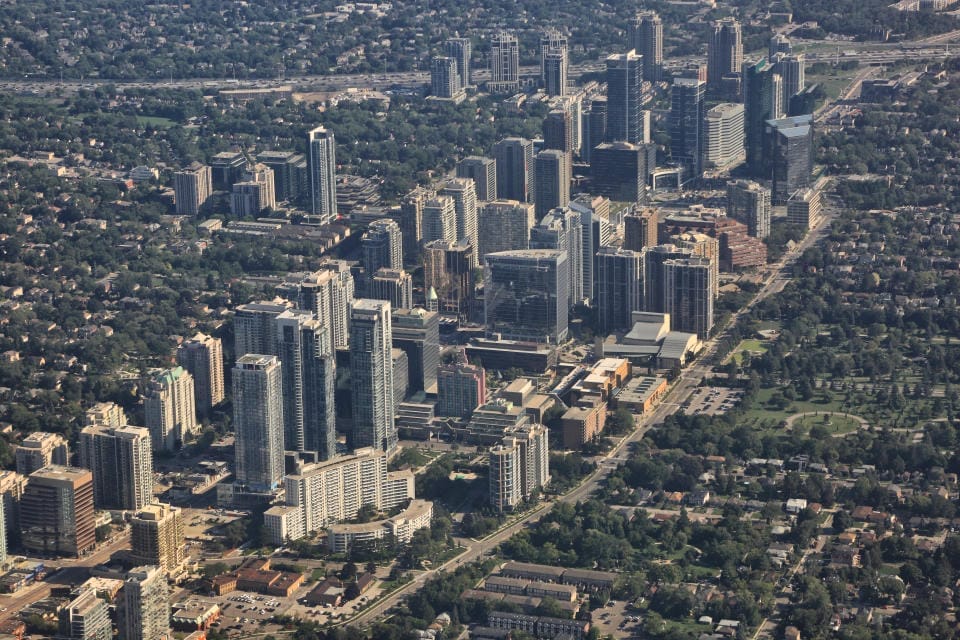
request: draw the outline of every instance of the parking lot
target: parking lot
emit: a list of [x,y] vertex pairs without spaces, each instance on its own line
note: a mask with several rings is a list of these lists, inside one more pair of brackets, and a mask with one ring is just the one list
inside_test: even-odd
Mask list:
[[627,603],[620,601],[610,601],[607,606],[592,612],[592,626],[598,629],[602,636],[611,636],[616,638],[625,637],[640,623],[640,617],[631,610],[627,610]]
[[695,390],[691,396],[682,406],[683,412],[689,415],[699,414],[714,415],[720,415],[724,414],[738,404],[743,394],[743,390],[723,387],[702,387]]
[[214,624],[214,628],[227,632],[235,633],[242,637],[255,633],[274,615],[282,615],[290,609],[292,603],[292,599],[261,595],[248,592],[236,591],[224,596],[212,598],[220,604],[222,616],[218,622]]

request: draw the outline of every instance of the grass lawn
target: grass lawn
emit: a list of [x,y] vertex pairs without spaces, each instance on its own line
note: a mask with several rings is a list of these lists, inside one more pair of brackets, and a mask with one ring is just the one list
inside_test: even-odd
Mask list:
[[732,350],[727,360],[732,359],[739,364],[742,359],[743,351],[747,351],[752,355],[760,355],[767,352],[767,348],[768,341],[756,339],[744,339]]
[[177,123],[173,120],[164,117],[148,116],[136,116],[138,123],[159,128],[168,128],[176,125]]
[[855,419],[840,415],[832,415],[828,417],[828,422],[824,422],[824,416],[806,416],[794,422],[792,425],[794,432],[801,433],[805,433],[815,426],[824,427],[833,434],[838,435],[842,435],[856,431],[859,427],[859,423]]
[[762,389],[758,392],[754,407],[746,413],[746,418],[761,421],[773,421],[777,423],[796,413],[801,413],[821,411],[840,411],[842,397],[833,397],[827,402],[821,394],[815,394],[811,401],[805,401],[798,399],[791,401],[785,409],[781,410],[775,408],[768,404],[771,397],[781,389],[775,388]]

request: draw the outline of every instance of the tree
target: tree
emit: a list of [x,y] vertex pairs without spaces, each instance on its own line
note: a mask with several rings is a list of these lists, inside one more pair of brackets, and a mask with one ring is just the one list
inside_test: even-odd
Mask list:
[[340,574],[340,579],[346,582],[351,580],[355,578],[357,574],[358,570],[357,565],[352,562],[347,562],[342,568]]
[[354,600],[358,598],[361,594],[359,586],[356,582],[351,582],[347,587],[345,591],[345,596],[347,600]]

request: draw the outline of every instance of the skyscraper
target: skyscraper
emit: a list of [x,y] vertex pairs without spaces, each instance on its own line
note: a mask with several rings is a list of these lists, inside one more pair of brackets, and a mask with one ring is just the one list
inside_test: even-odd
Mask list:
[[580,214],[566,207],[553,209],[539,221],[530,231],[530,249],[552,249],[565,251],[568,257],[569,277],[569,306],[572,307],[583,300],[583,254],[582,243],[583,237],[580,220]]
[[37,470],[53,464],[65,466],[69,464],[70,453],[68,443],[61,435],[43,432],[35,432],[30,434],[17,446],[15,454],[17,472],[23,475],[28,475]]
[[212,193],[212,179],[210,167],[194,161],[186,168],[174,174],[174,186],[175,210],[178,215],[197,215]]
[[443,195],[439,195],[425,201],[422,207],[422,239],[423,243],[438,240],[450,242],[455,242],[457,233],[456,203],[453,198]]
[[145,422],[150,431],[153,445],[155,451],[175,451],[197,432],[194,383],[193,376],[182,367],[178,366],[160,373],[146,383],[144,394]]
[[300,201],[308,190],[302,184],[305,173],[298,168],[301,163],[305,164],[306,160],[302,154],[297,154],[291,151],[265,151],[257,154],[257,161],[270,168],[274,173],[274,189],[276,201]]
[[379,268],[403,269],[403,258],[402,235],[399,225],[393,220],[385,218],[371,222],[361,240],[362,264],[368,276],[374,274]]
[[198,332],[192,339],[183,342],[177,349],[177,362],[191,374],[194,380],[195,406],[198,416],[209,417],[213,407],[223,402],[225,398],[223,353],[221,340]]
[[541,85],[546,86],[546,58],[549,53],[561,53],[565,58],[568,50],[568,40],[566,36],[556,29],[550,28],[542,33],[539,39],[539,43],[540,77]]
[[738,180],[727,184],[727,215],[747,225],[749,235],[758,238],[765,238],[769,235],[771,212],[771,194],[770,190],[753,181]]
[[534,491],[543,487],[550,482],[548,440],[550,431],[542,424],[527,424],[512,431],[497,445],[489,451],[490,466],[489,473],[490,495],[491,504],[499,511],[509,511],[519,505],[521,501],[527,499]]
[[321,126],[311,130],[308,134],[308,169],[310,177],[311,201],[311,213],[325,223],[334,221],[337,217],[336,186],[336,171],[335,138],[334,133]]
[[323,460],[335,455],[335,426],[334,393],[336,372],[335,360],[328,333],[312,312],[303,310],[288,310],[276,317],[276,345],[274,353],[280,358],[282,372],[284,451],[315,451]]
[[400,203],[400,213],[399,220],[403,241],[403,257],[410,265],[419,262],[420,252],[420,244],[423,239],[423,206],[427,200],[436,196],[435,192],[418,186],[403,196]]
[[477,246],[478,240],[477,194],[474,181],[468,178],[455,178],[446,181],[438,193],[453,199],[456,225],[456,241],[468,240],[472,246]]
[[93,488],[93,477],[90,470],[57,465],[50,465],[30,474],[20,504],[21,545],[29,551],[45,555],[60,555],[77,557],[94,548],[96,542]]
[[169,625],[170,616],[169,591],[165,575],[158,566],[144,565],[135,568],[128,572],[122,591],[122,601],[119,607],[119,640],[173,640]]
[[536,158],[535,179],[536,188],[535,203],[535,212],[538,220],[552,209],[565,206],[570,202],[570,181],[568,175],[571,160],[569,154],[555,149],[547,149],[539,153]]
[[765,165],[763,155],[765,122],[776,117],[775,112],[779,99],[773,66],[765,58],[755,63],[743,63],[744,119],[746,159],[747,168],[750,175],[765,178],[769,173]]
[[430,309],[446,314],[456,315],[463,319],[467,318],[471,312],[474,301],[474,290],[473,269],[475,248],[465,241],[455,243],[438,240],[423,244],[424,272],[424,288],[428,298],[432,294],[436,296],[436,309]]
[[394,391],[391,353],[392,347],[391,303],[380,300],[356,300],[351,309],[351,325],[350,348],[353,417],[352,448],[370,447],[390,453],[397,447],[397,435],[394,419]]
[[458,178],[468,178],[474,181],[477,200],[483,202],[495,200],[497,192],[497,167],[495,159],[478,156],[470,156],[460,161],[457,165],[456,173]]
[[85,426],[80,433],[79,450],[80,466],[90,470],[93,476],[95,506],[100,509],[137,510],[153,501],[153,472],[151,438],[149,429],[130,426],[117,427],[99,426]]
[[439,314],[419,308],[409,309],[395,309],[391,310],[392,332],[392,347],[403,349],[408,359],[408,379],[411,392],[424,391],[434,393],[437,381],[437,369],[440,359]]
[[643,256],[641,252],[613,247],[601,246],[596,257],[597,269],[595,289],[596,293],[595,297],[599,329],[604,334],[632,326],[631,313],[643,309]]
[[519,90],[519,45],[516,36],[505,32],[499,32],[493,36],[491,41],[490,64],[490,81],[487,89],[492,93],[512,93]]
[[464,361],[442,365],[438,372],[438,393],[437,414],[441,416],[450,416],[462,418],[468,418],[477,407],[486,402],[485,372],[482,367],[470,364]]
[[548,51],[544,54],[543,65],[544,84],[547,95],[552,96],[560,96],[567,95],[568,91],[568,57],[565,49],[561,50],[554,49]]
[[809,187],[812,181],[814,154],[813,140],[814,136],[813,116],[809,114],[766,121],[764,132],[764,158],[762,163],[765,171],[772,177],[772,203],[777,204],[785,204],[794,192]]
[[494,154],[496,162],[497,190],[497,198],[501,200],[515,200],[521,202],[530,202],[533,183],[534,162],[533,145],[532,141],[522,138],[505,138],[494,145]]
[[485,290],[485,320],[487,335],[499,335],[507,339],[557,344],[566,339],[568,331],[569,277],[566,252],[557,250],[526,250],[495,253],[485,256],[484,286]]
[[460,87],[464,88],[472,86],[472,80],[470,67],[472,54],[472,41],[468,38],[450,38],[445,43],[445,55],[454,59],[457,65],[457,70],[460,80]]
[[668,296],[665,286],[665,269],[664,264],[667,260],[690,258],[694,256],[691,249],[682,249],[671,244],[660,244],[646,249],[643,253],[644,261],[644,284],[643,288],[644,298],[644,304],[643,309],[648,312],[665,313],[667,304],[666,300]]
[[113,628],[107,601],[99,597],[96,590],[89,588],[85,588],[78,595],[60,609],[58,613],[58,622],[59,638],[70,640],[113,640]]
[[464,92],[460,82],[456,59],[452,57],[442,56],[432,58],[431,67],[431,95],[437,98],[452,100],[458,100],[463,98]]
[[650,82],[660,82],[663,78],[663,24],[658,14],[652,11],[642,11],[635,16],[628,27],[628,40],[627,47],[634,50],[643,57],[643,79]]
[[604,143],[597,146],[592,151],[590,164],[591,182],[591,193],[607,197],[615,201],[641,203],[647,201],[647,176],[651,169],[646,164],[649,156],[647,145],[639,145],[621,141],[613,143]]
[[594,296],[595,263],[596,253],[602,245],[608,244],[612,233],[609,219],[610,205],[610,200],[602,196],[581,196],[570,202],[570,208],[580,215],[582,238],[581,244],[583,251],[582,267],[583,279],[583,297],[591,302]]
[[382,268],[377,271],[370,280],[368,298],[389,301],[393,308],[409,309],[413,307],[413,289],[412,276],[402,269],[390,269]]
[[644,123],[642,111],[642,79],[643,59],[632,50],[624,54],[609,55],[606,60],[607,104],[606,142],[625,141],[635,143],[645,142],[643,135]]
[[788,54],[792,53],[792,45],[788,37],[780,33],[778,33],[772,36],[768,44],[768,56],[771,60],[778,54]]
[[740,73],[743,62],[743,49],[741,25],[735,18],[728,17],[712,23],[712,29],[708,42],[708,59],[707,82],[711,91],[717,91],[721,86],[721,82],[724,76]]
[[682,164],[686,173],[684,178],[697,179],[702,175],[702,165],[703,127],[705,111],[705,84],[698,80],[683,78],[675,78],[672,89],[670,118],[671,146],[671,154],[674,161]]
[[805,54],[780,54],[771,58],[775,66],[775,71],[782,79],[782,106],[781,111],[787,111],[784,107],[788,106],[791,98],[805,88]]
[[655,246],[658,242],[657,236],[658,216],[658,211],[653,208],[640,209],[635,207],[624,216],[624,237],[623,248],[638,252],[647,247]]
[[232,186],[236,181],[240,180],[247,164],[247,160],[244,154],[236,151],[226,151],[215,154],[210,161],[212,184],[213,190],[230,190]]
[[278,487],[282,479],[284,468],[284,431],[282,373],[280,361],[274,355],[246,354],[238,358],[232,371],[235,442],[235,475],[238,482],[256,491],[272,491]]
[[513,250],[525,249],[529,247],[529,233],[535,222],[535,207],[531,204],[526,204],[512,200],[499,200],[484,204],[480,218],[479,240],[480,238],[479,259],[490,253]]
[[721,103],[707,111],[704,119],[703,160],[703,165],[708,168],[721,167],[729,167],[743,161],[745,152],[744,147],[744,108],[742,104],[734,103]]
[[241,180],[233,184],[233,190],[231,196],[231,214],[238,217],[250,216],[257,217],[262,211],[276,208],[276,200],[273,170],[263,164],[258,163],[248,166]]
[[665,312],[671,315],[671,325],[674,330],[696,334],[702,340],[708,339],[714,320],[714,301],[717,284],[709,258],[668,259],[663,263],[664,271],[664,287],[666,294]]
[[298,301],[277,300],[256,302],[240,305],[235,310],[233,323],[234,327],[234,354],[236,358],[249,353],[271,354],[275,351],[276,337],[276,317],[296,305],[300,306]]
[[581,157],[585,162],[592,162],[592,150],[606,139],[607,107],[607,100],[604,96],[592,100],[589,107],[583,114],[583,125]]
[[185,559],[183,518],[181,509],[164,503],[154,503],[144,507],[131,518],[131,557],[136,564],[150,564],[160,567],[168,576],[178,573]]

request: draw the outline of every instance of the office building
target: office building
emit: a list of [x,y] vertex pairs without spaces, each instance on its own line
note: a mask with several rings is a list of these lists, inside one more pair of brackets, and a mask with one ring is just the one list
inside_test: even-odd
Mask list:
[[181,509],[164,503],[154,503],[145,506],[130,519],[131,535],[131,557],[134,563],[157,566],[169,576],[178,574],[186,558],[184,543],[185,538],[183,516]]
[[403,350],[396,348],[391,348],[391,363],[393,375],[393,401],[394,419],[396,424],[396,418],[397,408],[403,403],[407,396],[409,391],[408,378],[409,368],[407,355]]
[[420,255],[420,244],[423,239],[423,207],[426,201],[435,197],[435,192],[418,186],[406,194],[401,198],[400,205],[399,225],[401,230],[403,245],[403,258],[409,264],[414,264],[418,262]]
[[809,187],[812,181],[814,157],[814,133],[813,116],[809,114],[766,121],[764,132],[764,170],[768,172],[772,178],[772,203],[784,205],[794,192]]
[[568,56],[566,50],[551,50],[545,53],[543,62],[544,68],[544,85],[547,95],[552,96],[560,96],[567,95],[568,91]]
[[596,256],[595,304],[599,329],[603,336],[616,330],[632,327],[632,312],[643,310],[643,270],[644,262],[642,252],[602,246]]
[[269,541],[275,545],[302,538],[312,533],[322,531],[331,524],[355,518],[363,507],[372,507],[377,510],[390,510],[415,497],[413,473],[409,471],[387,472],[387,454],[370,447],[355,449],[351,454],[324,462],[312,463],[297,461],[294,470],[284,477],[285,505],[268,508],[264,515],[264,524]]
[[152,565],[137,566],[129,572],[124,582],[118,613],[119,640],[172,640],[173,636],[170,631],[170,617],[169,590],[165,575],[159,567]]
[[438,56],[432,59],[431,66],[431,95],[435,98],[458,101],[462,100],[465,96],[464,90],[460,83],[460,77],[456,59],[452,57]]
[[456,174],[458,178],[468,178],[473,180],[476,193],[476,200],[483,202],[495,200],[497,192],[497,171],[495,159],[478,156],[470,156],[460,161],[457,165]]
[[437,381],[437,370],[440,360],[439,314],[419,308],[406,309],[393,308],[391,312],[392,332],[392,346],[403,350],[407,354],[408,368],[408,381],[410,392],[424,391],[431,393],[435,392]]
[[[546,30],[540,35],[538,48],[540,65],[540,85],[545,87],[547,83],[547,63],[546,65],[547,56],[552,53],[560,53],[566,58],[568,51],[568,38],[558,30],[550,28]],[[561,94],[548,94],[549,95],[563,95]]]
[[305,156],[289,151],[265,151],[257,154],[257,161],[273,171],[275,201],[298,201],[310,189],[304,185],[304,176],[299,167],[306,162]]
[[663,264],[665,303],[664,312],[670,314],[672,328],[677,331],[696,334],[701,341],[707,339],[714,323],[714,303],[717,285],[714,271],[708,259],[703,258],[667,259]]
[[374,273],[380,268],[403,269],[403,248],[402,235],[399,225],[393,220],[385,218],[371,222],[361,240],[361,262],[368,276]]
[[225,398],[223,353],[221,340],[198,332],[192,339],[184,341],[177,349],[177,363],[190,373],[194,382],[195,406],[197,415],[201,417],[209,417],[213,408],[223,402]]
[[816,187],[797,190],[792,194],[787,202],[787,220],[789,224],[799,225],[808,230],[814,228],[819,223],[822,216],[822,210],[821,191]]
[[456,234],[455,241],[467,240],[472,245],[477,247],[478,239],[477,196],[475,184],[470,178],[454,178],[446,181],[438,192],[440,195],[452,198],[454,203]]
[[338,216],[336,194],[336,156],[335,151],[336,143],[334,133],[321,126],[308,132],[308,164],[311,213],[324,223],[334,222]]
[[468,364],[464,357],[461,361],[440,366],[437,376],[438,392],[437,415],[456,417],[465,419],[469,418],[475,409],[486,402],[485,370],[481,366]]
[[644,312],[666,313],[667,293],[665,285],[664,263],[669,260],[689,258],[693,257],[692,251],[688,249],[681,249],[671,244],[660,244],[646,249],[643,253],[644,261],[643,273],[644,277],[643,291],[644,295]]
[[566,339],[568,331],[569,272],[566,252],[555,250],[526,250],[495,253],[485,256],[485,323],[488,336],[500,335],[503,339],[558,344]]
[[591,185],[590,193],[609,198],[614,201],[640,203],[647,202],[647,176],[649,171],[648,162],[649,153],[647,146],[623,142],[600,144],[592,150],[590,163]]
[[197,215],[212,193],[212,183],[211,168],[198,162],[193,162],[186,168],[174,173],[174,188],[175,210],[178,215]]
[[530,230],[535,222],[535,205],[512,201],[505,201],[501,200],[488,203],[483,206],[480,221],[479,239],[480,243],[479,259],[482,261],[487,254],[497,252],[524,249],[529,248],[529,240]]
[[773,67],[765,58],[755,63],[743,63],[744,120],[746,163],[749,174],[758,177],[766,177],[769,172],[764,159],[764,133],[767,120],[776,119],[780,95],[777,88],[779,83]]
[[276,209],[276,202],[273,170],[261,163],[257,163],[248,167],[240,181],[233,184],[231,198],[231,214],[237,217],[256,217],[266,210]]
[[329,333],[310,310],[288,310],[276,317],[276,346],[273,352],[281,362],[283,401],[283,451],[315,451],[322,460],[335,455],[335,421],[334,398],[336,371],[334,351],[331,346]]
[[624,229],[624,237],[623,248],[634,251],[640,251],[645,248],[657,245],[658,241],[657,237],[659,217],[657,209],[635,207],[623,217]]
[[90,470],[58,465],[50,465],[30,474],[20,504],[21,545],[29,552],[46,556],[68,556],[77,557],[94,548],[96,542],[94,508],[93,477]]
[[724,76],[740,74],[743,61],[743,46],[741,25],[735,18],[729,17],[712,23],[708,44],[707,82],[709,89],[713,92],[720,90]]
[[582,113],[582,130],[581,159],[588,163],[592,160],[592,149],[602,143],[606,138],[607,102],[605,97],[592,99],[588,108]]
[[67,466],[70,462],[70,453],[68,443],[61,435],[43,432],[34,432],[25,437],[16,448],[15,455],[17,473],[26,476],[37,470],[53,464]]
[[466,88],[472,86],[471,68],[470,70],[472,51],[472,41],[468,38],[450,38],[445,42],[444,49],[446,56],[452,58],[456,61],[457,71],[459,78],[459,84],[461,88]]
[[427,309],[466,318],[470,314],[474,303],[474,288],[473,269],[475,248],[467,242],[447,242],[440,240],[423,244],[424,266],[424,290],[436,296],[437,309]]
[[247,486],[254,491],[268,492],[278,488],[282,478],[284,467],[284,429],[282,379],[281,363],[275,355],[246,354],[238,358],[232,371],[235,443],[235,475],[237,483]]
[[628,37],[627,48],[635,50],[643,59],[643,79],[652,83],[663,81],[663,24],[658,14],[652,11],[642,11],[633,18],[628,26]]
[[671,155],[674,161],[683,166],[686,178],[698,179],[702,172],[703,130],[705,111],[705,84],[701,81],[684,78],[675,78],[672,86],[670,119]]
[[[782,79],[782,105],[788,106],[791,98],[802,91],[805,87],[805,54],[788,54],[771,55],[771,59],[774,63],[775,71]],[[781,108],[781,112],[787,110]]]
[[178,366],[161,372],[145,384],[144,395],[145,423],[150,432],[155,451],[174,451],[198,432],[198,426],[196,418],[194,381],[192,375],[182,367]]
[[[672,236],[670,241],[681,250],[689,250],[692,257],[705,258],[709,260],[713,281],[719,282],[719,267],[722,260],[722,255],[720,249],[720,240],[704,233],[696,232],[684,232]],[[714,288],[714,296],[719,297],[719,292]],[[723,239],[730,234],[720,234]]]
[[615,54],[607,57],[606,63],[607,96],[606,135],[605,140],[609,142],[624,141],[634,143],[644,143],[644,115],[642,111],[642,81],[643,59],[632,50],[624,54]]
[[602,196],[581,196],[570,203],[570,208],[580,215],[582,238],[581,244],[583,251],[582,266],[583,280],[583,297],[588,301],[593,300],[594,292],[595,258],[600,246],[610,244],[613,231],[609,218],[610,206],[610,200]]
[[722,103],[715,106],[706,112],[703,127],[703,167],[708,168],[729,168],[743,161],[745,156],[744,139],[744,105],[737,103]]
[[569,111],[561,109],[554,109],[549,112],[543,122],[543,149],[551,149],[573,154],[574,150],[573,137],[573,120]]
[[549,463],[549,429],[540,424],[527,424],[513,430],[489,451],[489,476],[491,505],[501,512],[510,511],[550,482]]
[[538,220],[554,208],[567,206],[570,199],[570,181],[568,175],[571,161],[568,153],[552,149],[542,151],[536,156],[535,181],[536,189],[534,201],[535,205],[535,214]]
[[240,152],[227,151],[218,153],[213,156],[210,163],[212,186],[213,190],[222,191],[230,190],[235,182],[240,180],[248,163],[244,154]]
[[569,273],[569,306],[573,307],[584,299],[583,288],[583,251],[582,244],[583,236],[579,214],[566,207],[554,209],[545,215],[537,225],[530,230],[530,249],[551,249],[566,251]]
[[412,276],[402,269],[392,269],[380,268],[369,281],[368,290],[368,298],[389,301],[393,308],[411,309],[413,305],[413,287]]
[[58,613],[58,638],[65,640],[113,640],[113,626],[107,601],[99,597],[95,589],[86,588],[61,608]]
[[236,358],[249,353],[272,354],[275,350],[276,338],[276,317],[293,307],[297,302],[277,299],[273,301],[256,302],[240,305],[235,309],[233,322],[234,328],[234,354]]
[[747,225],[749,235],[756,238],[766,238],[770,231],[771,209],[771,194],[770,190],[755,182],[746,180],[738,180],[727,184],[727,215]]
[[422,206],[422,239],[423,243],[439,240],[450,242],[455,242],[457,233],[456,204],[451,196],[438,195],[425,201]]
[[351,308],[351,324],[350,349],[353,420],[352,448],[371,447],[391,454],[397,445],[397,434],[394,422],[394,390],[391,352],[392,340],[391,306],[389,302],[378,300],[355,300]]
[[488,84],[489,93],[500,94],[509,94],[517,92],[520,86],[519,79],[519,45],[516,36],[505,32],[501,32],[494,35],[491,41],[490,64],[490,80]]
[[532,141],[522,138],[513,137],[504,139],[495,144],[493,150],[496,164],[497,198],[501,200],[514,200],[524,203],[531,201],[534,172],[534,154]]
[[130,426],[115,427],[101,426],[86,426],[81,430],[79,442],[79,465],[92,471],[94,488],[94,502],[97,509],[138,510],[153,501],[153,468],[151,434],[148,429]]

